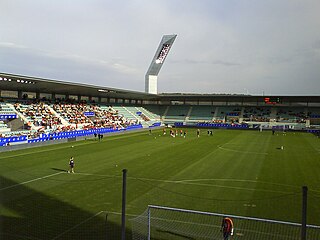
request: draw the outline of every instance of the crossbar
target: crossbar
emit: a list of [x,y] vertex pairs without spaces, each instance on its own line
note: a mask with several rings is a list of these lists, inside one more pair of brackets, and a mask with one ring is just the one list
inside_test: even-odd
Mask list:
[[[180,212],[192,213],[197,214],[201,214],[211,216],[218,216],[223,217],[227,216],[229,217],[247,220],[259,221],[261,222],[276,223],[289,225],[294,226],[301,226],[301,224],[297,223],[282,221],[272,220],[268,219],[256,218],[250,217],[246,217],[234,215],[217,213],[206,212],[202,211],[190,210],[175,208],[163,206],[152,205],[148,205],[148,208],[160,209],[165,210],[170,210]],[[320,226],[312,225],[307,225],[308,228],[313,228],[320,229]]]

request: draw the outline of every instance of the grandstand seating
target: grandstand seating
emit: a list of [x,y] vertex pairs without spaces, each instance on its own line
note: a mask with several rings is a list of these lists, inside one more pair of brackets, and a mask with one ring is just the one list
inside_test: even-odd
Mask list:
[[15,112],[13,108],[12,110],[12,107],[9,105],[5,103],[0,103],[0,114],[4,114],[13,113]]
[[63,104],[59,103],[53,105],[53,109],[62,117],[71,124],[92,124],[92,122],[85,114],[85,112],[93,112],[96,108],[96,106],[84,104]]
[[151,120],[160,120],[160,115],[157,114],[149,111],[146,108],[142,107],[136,107],[137,111],[140,111],[141,112]]
[[[220,123],[227,122],[231,123],[238,122],[271,122],[269,121],[287,123],[306,123],[306,120],[312,116],[313,118],[318,117],[320,118],[320,108],[313,108],[313,112],[301,107],[285,107],[263,106],[256,106],[258,107],[250,106],[239,107],[229,106],[196,106],[174,105],[171,106],[162,106],[162,120],[167,123],[178,122],[207,122]],[[159,108],[153,107],[150,110],[156,110],[159,115]],[[167,108],[167,112],[163,110]]]
[[198,107],[193,107],[189,117],[189,120],[202,121],[212,121],[213,118],[216,110],[216,107],[212,106],[196,106]]
[[243,119],[243,121],[247,121],[264,122],[269,122],[271,117],[271,107],[244,107],[244,112],[242,117]]
[[220,107],[222,106],[216,108],[218,109],[217,114],[216,116],[219,118],[227,117],[228,116],[239,117],[241,112],[241,108],[239,107],[230,107],[232,106],[226,107]]
[[69,124],[73,124],[76,129],[83,127],[84,129],[101,127],[121,128],[138,123],[137,119],[132,115],[125,108],[121,107],[101,107],[97,105],[93,105],[80,103],[81,104],[64,104],[54,105],[53,108],[62,116],[67,120]]
[[165,116],[166,119],[173,119],[179,121],[184,121],[188,115],[189,112],[191,108],[191,106],[187,106],[183,105],[181,106],[177,105],[173,105],[169,107],[167,112]]
[[16,114],[13,108],[9,105],[5,103],[0,103],[0,132],[6,132],[11,131],[11,129],[8,125],[9,121],[16,118]]
[[301,123],[305,123],[307,118],[307,113],[306,109],[302,108],[284,107],[280,107],[282,108],[277,108],[277,116],[276,120],[279,122],[292,122]]
[[320,108],[309,108],[307,114],[308,117],[313,119],[316,118],[320,118]]
[[[8,129],[4,119],[0,121],[0,131],[2,132],[1,137],[11,137],[10,139],[1,141],[1,145],[11,142],[18,142],[21,140],[20,136],[27,136],[27,139],[41,139],[44,134],[74,131],[81,129],[85,130],[101,128],[102,129],[112,129],[116,130],[125,128],[128,129],[132,126],[138,126],[139,124],[138,117],[126,118],[119,114],[119,110],[129,112],[126,107],[122,107],[117,110],[109,106],[100,106],[91,104],[79,103],[60,103],[49,105],[43,102],[30,102],[23,101],[15,103],[14,105],[1,103],[1,110],[7,109],[0,112],[0,118],[9,117],[15,118],[19,117],[29,126],[29,130],[19,131],[12,131]],[[131,109],[136,111],[135,106]],[[12,115],[8,115],[9,112]],[[105,132],[109,130],[104,130]]]
[[156,114],[149,111],[143,107],[135,107],[136,113],[138,115],[143,119],[139,121],[143,124],[141,125],[150,127],[154,126],[158,126],[159,123],[160,125],[160,116]]
[[26,122],[28,122],[29,126],[37,128],[38,127],[52,128],[53,126],[62,124],[60,118],[55,115],[49,108],[47,104],[41,103],[30,103],[32,104],[24,103],[15,103],[14,106],[16,111],[21,113],[24,117]]
[[134,120],[138,118],[134,115],[132,115],[134,114],[127,109],[131,109],[130,107],[126,108],[124,108],[121,106],[113,106],[113,108],[117,113],[119,115],[124,117],[128,119]]
[[3,121],[0,121],[0,130],[4,128],[8,128],[7,124]]
[[145,108],[145,109],[150,112],[161,118],[159,119],[163,118],[166,112],[169,107],[170,106],[164,105],[147,105],[143,107]]

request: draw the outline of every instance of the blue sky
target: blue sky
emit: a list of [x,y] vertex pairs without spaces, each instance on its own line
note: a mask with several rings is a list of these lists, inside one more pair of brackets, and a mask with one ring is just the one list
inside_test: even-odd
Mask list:
[[144,91],[144,77],[162,36],[166,34],[177,34],[178,36],[160,72],[158,79],[158,92],[215,93],[238,93],[282,95],[320,95],[320,0],[218,0],[121,0],[117,1],[101,0],[66,0],[62,1],[24,0],[0,0],[0,72],[17,74],[140,91]]

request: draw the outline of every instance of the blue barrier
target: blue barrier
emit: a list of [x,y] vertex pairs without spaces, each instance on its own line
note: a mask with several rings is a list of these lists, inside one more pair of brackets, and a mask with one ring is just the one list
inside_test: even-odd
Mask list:
[[154,123],[150,126],[148,127],[150,128],[157,127],[161,126],[161,122],[158,122]]
[[320,133],[320,130],[316,129],[310,129],[306,131],[309,133]]
[[226,128],[230,129],[228,128],[237,129],[247,129],[250,127],[246,124],[237,124],[221,123],[197,123],[196,126],[198,127],[202,127],[219,128]]
[[142,125],[140,124],[136,125],[131,125],[127,127],[125,127],[127,128],[123,130],[129,130],[142,128]]
[[[246,124],[238,124],[220,123],[198,123],[193,125],[200,128],[216,128],[239,129],[247,129],[250,127]],[[175,121],[174,126],[179,127],[184,126],[184,123],[182,122],[176,122]],[[191,125],[189,125],[187,126],[193,126]]]
[[288,130],[289,129],[289,125],[279,125],[277,126],[272,126],[272,129],[275,130]]
[[142,127],[141,123],[137,125],[132,125],[127,127],[123,129],[103,128],[94,129],[86,130],[77,130],[68,132],[54,133],[45,134],[41,134],[41,137],[36,138],[32,139],[28,139],[27,136],[11,137],[4,138],[0,138],[0,146],[5,146],[9,143],[14,142],[18,142],[27,141],[28,143],[41,142],[52,140],[55,140],[69,138],[85,136],[91,135],[95,133],[104,134],[102,133],[120,132],[118,131],[137,129],[142,128]]
[[84,112],[84,115],[88,117],[93,116],[95,116],[95,113],[93,112]]
[[0,114],[0,119],[13,119],[17,118],[17,115],[15,114]]
[[232,113],[227,113],[227,116],[239,116],[239,113],[235,113],[231,112]]
[[17,136],[4,138],[0,138],[0,144],[2,144],[6,145],[7,143],[18,142],[26,141],[27,140],[27,136],[25,135],[21,136]]
[[0,138],[0,146],[6,146],[11,143],[18,142],[22,142],[27,141],[27,136],[25,135],[21,136],[16,136],[12,137]]

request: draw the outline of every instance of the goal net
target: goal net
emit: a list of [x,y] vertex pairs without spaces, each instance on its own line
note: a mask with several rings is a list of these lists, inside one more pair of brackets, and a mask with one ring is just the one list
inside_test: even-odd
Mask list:
[[[187,239],[192,239],[203,240],[207,239],[214,240],[219,240],[223,239],[223,235],[221,231],[222,220],[225,216],[232,218],[234,225],[234,235],[229,239],[250,240],[301,240],[301,224],[263,219],[213,213],[173,208],[150,205],[144,213],[131,220],[132,226],[132,240],[151,240],[170,239],[174,240]],[[320,239],[320,226],[307,225],[307,240]]]

